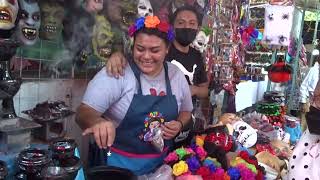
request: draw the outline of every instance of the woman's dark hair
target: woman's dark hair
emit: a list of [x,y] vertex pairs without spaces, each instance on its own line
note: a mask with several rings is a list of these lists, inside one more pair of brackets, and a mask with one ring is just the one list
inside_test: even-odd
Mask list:
[[202,16],[197,10],[195,7],[189,5],[186,5],[182,6],[178,8],[177,8],[175,12],[169,16],[169,20],[170,24],[172,24],[173,25],[175,20],[176,20],[177,15],[181,12],[184,11],[188,11],[192,12],[196,15],[198,24],[198,26],[201,26],[202,22]]
[[139,33],[144,33],[150,35],[154,35],[164,40],[167,47],[168,46],[170,45],[170,42],[167,37],[169,35],[166,33],[162,32],[155,28],[143,28],[139,30],[135,33],[134,37],[134,41],[136,37]]

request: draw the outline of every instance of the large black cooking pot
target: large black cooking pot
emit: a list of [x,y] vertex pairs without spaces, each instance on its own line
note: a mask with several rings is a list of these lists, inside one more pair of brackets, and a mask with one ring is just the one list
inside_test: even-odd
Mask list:
[[96,166],[98,167],[94,167],[88,170],[87,175],[87,180],[137,180],[137,176],[136,176],[130,171],[129,170],[116,167],[108,166]]

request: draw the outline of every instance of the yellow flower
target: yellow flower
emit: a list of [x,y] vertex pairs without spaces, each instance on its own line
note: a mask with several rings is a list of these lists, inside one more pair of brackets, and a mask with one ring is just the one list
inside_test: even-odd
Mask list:
[[183,174],[187,172],[188,172],[188,166],[185,161],[179,161],[179,163],[174,164],[173,169],[173,174],[176,176],[182,175]]
[[159,26],[160,22],[160,21],[158,17],[156,16],[147,16],[145,19],[145,27],[148,28],[156,28],[158,24]]
[[202,136],[196,136],[196,145],[201,146],[199,147],[203,147],[204,143],[204,137]]

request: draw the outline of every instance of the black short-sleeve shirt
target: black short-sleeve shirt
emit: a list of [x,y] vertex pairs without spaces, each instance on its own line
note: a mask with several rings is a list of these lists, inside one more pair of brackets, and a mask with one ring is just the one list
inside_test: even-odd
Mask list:
[[[188,53],[184,53],[176,49],[174,45],[172,45],[166,57],[166,60],[170,62],[176,61],[182,65],[180,68],[178,64],[178,66],[184,73],[186,77],[189,84],[189,85],[194,84],[192,85],[196,85],[207,82],[207,76],[203,59],[201,53],[195,49],[191,47],[190,46],[189,51]],[[192,75],[193,73],[193,80],[189,79],[191,73]]]

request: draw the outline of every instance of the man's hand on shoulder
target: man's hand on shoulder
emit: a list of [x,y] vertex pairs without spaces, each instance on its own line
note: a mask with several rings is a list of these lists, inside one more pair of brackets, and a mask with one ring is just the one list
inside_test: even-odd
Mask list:
[[123,53],[119,52],[116,52],[112,54],[109,59],[107,59],[105,63],[106,63],[106,68],[108,75],[117,78],[119,78],[119,76],[123,76],[124,74],[124,68],[126,67],[127,63],[127,61],[124,56]]

